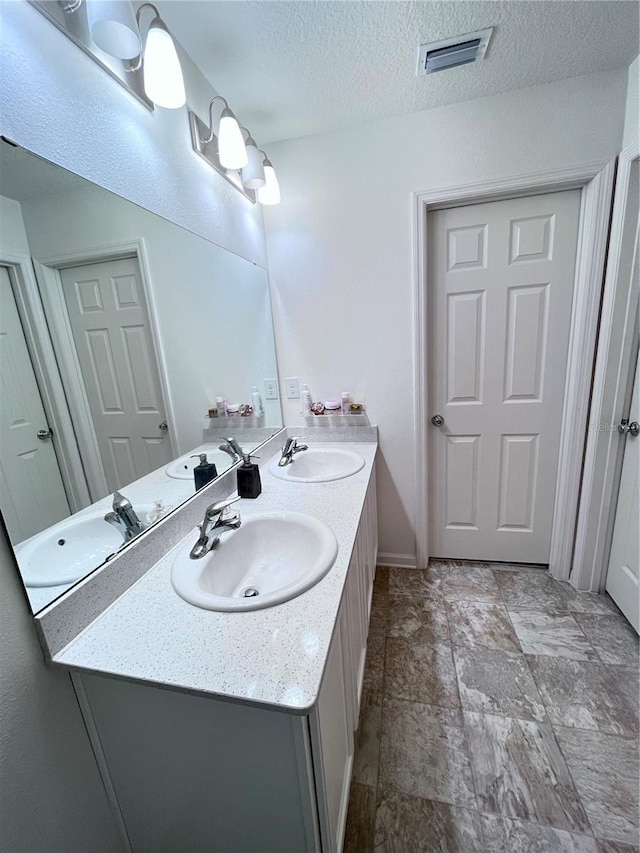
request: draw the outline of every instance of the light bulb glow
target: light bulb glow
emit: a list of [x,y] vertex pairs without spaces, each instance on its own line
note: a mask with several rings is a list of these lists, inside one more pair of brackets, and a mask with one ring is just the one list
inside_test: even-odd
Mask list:
[[186,95],[182,71],[173,39],[160,19],[156,18],[151,24],[146,39],[143,64],[143,77],[145,93],[150,100],[158,106],[173,109],[182,107],[186,102]]
[[243,136],[237,121],[229,109],[225,108],[220,119],[218,135],[218,151],[220,163],[225,169],[238,170],[246,166],[248,162],[247,151]]
[[262,156],[255,145],[248,140],[246,146],[248,160],[247,164],[242,170],[242,183],[246,188],[255,190],[264,186],[266,182]]
[[274,205],[280,203],[281,197],[278,180],[273,166],[269,163],[265,163],[264,168],[266,185],[258,190],[258,201],[263,205]]
[[142,46],[132,6],[130,0],[87,0],[87,20],[92,38],[96,46],[111,56],[124,60],[132,60],[140,55]]

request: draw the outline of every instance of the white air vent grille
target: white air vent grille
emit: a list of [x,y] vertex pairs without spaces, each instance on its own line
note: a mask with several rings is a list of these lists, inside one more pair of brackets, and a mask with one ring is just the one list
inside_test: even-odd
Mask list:
[[419,50],[417,75],[421,76],[475,62],[484,58],[494,28],[489,28],[484,30],[432,43],[421,45]]

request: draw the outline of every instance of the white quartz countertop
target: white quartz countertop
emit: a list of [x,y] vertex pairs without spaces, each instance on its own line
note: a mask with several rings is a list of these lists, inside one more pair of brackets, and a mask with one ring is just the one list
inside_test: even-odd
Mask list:
[[[333,531],[339,543],[337,559],[325,577],[307,592],[287,602],[261,610],[232,613],[209,611],[190,605],[180,598],[171,586],[170,573],[175,553],[186,540],[196,540],[195,529],[52,659],[56,663],[73,669],[139,681],[159,686],[305,714],[317,698],[365,496],[374,461],[377,443],[349,443],[349,447],[364,457],[366,465],[353,476],[331,482],[313,484],[284,482],[268,472],[269,459],[261,460],[262,493],[256,500],[242,499],[234,505],[243,518],[276,510],[303,512],[326,522]],[[321,444],[325,447],[344,447],[344,444]]]

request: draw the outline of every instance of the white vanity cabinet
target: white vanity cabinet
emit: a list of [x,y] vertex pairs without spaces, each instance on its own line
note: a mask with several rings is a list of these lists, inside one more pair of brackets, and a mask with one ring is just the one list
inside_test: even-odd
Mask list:
[[132,853],[317,853],[338,853],[342,849],[364,666],[377,546],[375,482],[372,472],[354,545],[317,702],[304,714],[172,690],[152,685],[82,673],[73,676],[87,725],[110,797]]

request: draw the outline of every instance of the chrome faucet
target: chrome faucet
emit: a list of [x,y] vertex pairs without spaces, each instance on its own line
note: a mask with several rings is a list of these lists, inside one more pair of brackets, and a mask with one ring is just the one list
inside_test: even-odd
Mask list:
[[126,544],[145,530],[147,526],[140,519],[134,510],[130,500],[116,490],[113,496],[112,511],[107,513],[104,517],[104,520],[111,524],[119,530],[123,536],[124,542]]
[[308,445],[298,445],[298,439],[294,437],[289,437],[282,449],[282,454],[278,464],[279,467],[284,467],[294,461],[293,456],[297,453],[308,449]]
[[241,525],[241,519],[239,513],[226,514],[226,508],[241,498],[235,497],[212,504],[206,509],[203,522],[199,527],[200,531],[200,536],[190,552],[190,559],[199,559],[205,556],[218,542],[221,534],[238,529]]
[[219,446],[219,450],[224,452],[231,456],[232,460],[232,464],[234,464],[240,460],[243,456],[244,452],[234,437],[225,438],[225,443]]

